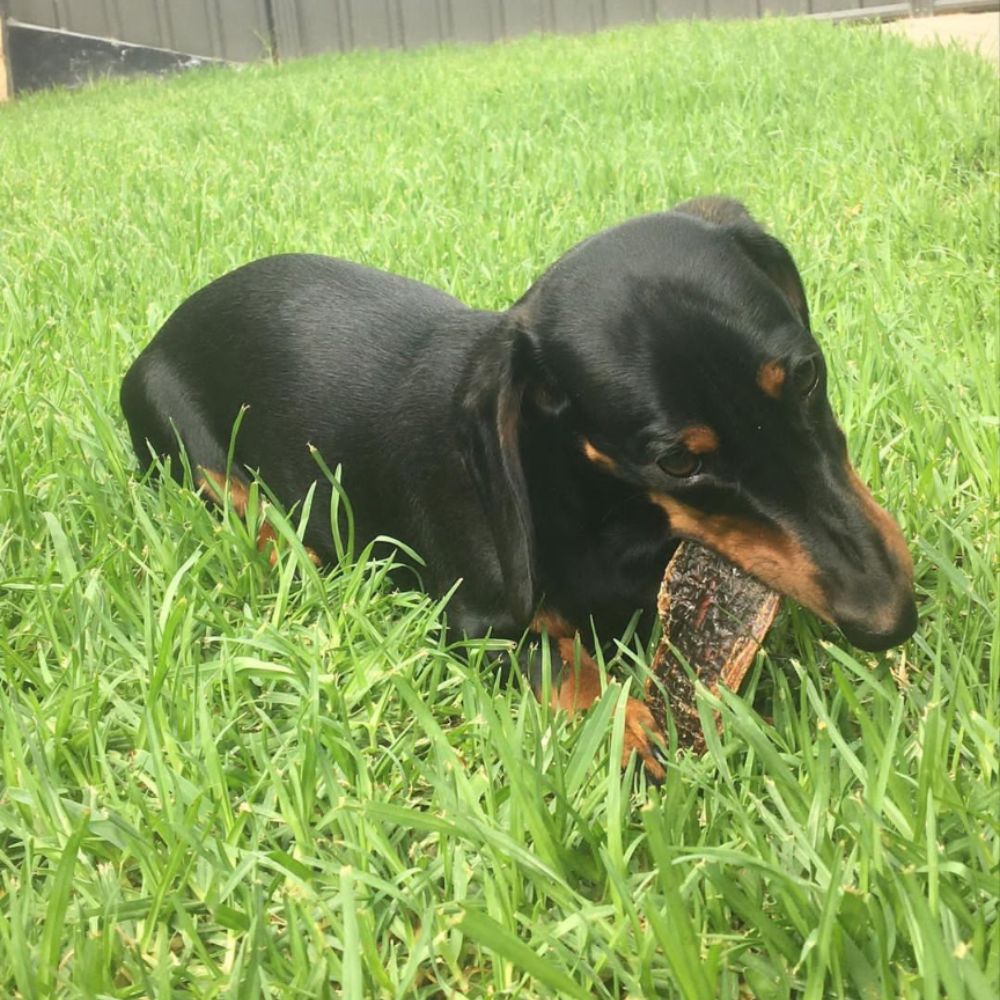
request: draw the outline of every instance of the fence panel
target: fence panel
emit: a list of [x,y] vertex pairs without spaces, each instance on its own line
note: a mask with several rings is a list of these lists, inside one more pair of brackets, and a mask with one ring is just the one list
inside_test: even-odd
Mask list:
[[[97,33],[99,37],[107,37],[132,43],[167,49],[172,48],[166,15],[166,6],[163,0],[113,0],[117,16],[119,32]],[[59,19],[58,27],[87,34],[95,34],[76,27],[75,13],[77,1],[58,0]],[[207,54],[201,52],[190,54]]]
[[283,57],[365,48],[415,47],[443,41],[484,42],[540,31],[585,32],[622,24],[684,18],[751,18],[769,14],[865,15],[866,9],[880,15],[897,15],[911,10],[997,9],[991,0],[701,0],[0,0],[11,18],[24,24],[70,31],[116,41],[172,50],[196,56],[249,62],[274,50]]
[[390,0],[348,0],[349,17],[353,47],[364,49],[369,48],[392,48],[398,44],[395,28],[389,10]]
[[603,26],[611,27],[632,23],[651,22],[656,20],[656,2],[651,3],[647,0],[616,0],[604,4],[604,13]]
[[63,22],[62,26],[76,32],[101,37],[112,37],[118,32],[112,19],[114,4],[105,0],[74,0],[73,4],[59,3],[56,9],[59,16]]
[[447,4],[441,0],[395,0],[396,9],[402,46],[408,48],[414,48],[438,42],[451,36],[447,18]]
[[473,43],[494,41],[502,37],[503,32],[498,9],[491,0],[450,0],[449,9],[453,37],[456,41]]
[[8,12],[11,17],[25,23],[54,28],[60,27],[57,17],[55,4],[50,0],[43,2],[39,0],[8,0]]
[[289,54],[311,55],[332,51],[344,51],[350,48],[349,35],[346,17],[339,0],[331,0],[325,4],[303,3],[299,0],[275,0],[273,6],[275,25],[275,41],[278,54]]
[[709,17],[728,18],[753,18],[758,16],[757,0],[709,0],[708,7]]
[[[213,51],[204,53],[236,61],[247,61],[259,58],[268,50],[267,21],[263,0],[211,0],[212,10]],[[201,0],[206,6],[210,0]],[[177,28],[175,19],[175,37]]]
[[526,34],[544,29],[543,10],[543,3],[538,0],[498,0],[499,12],[503,33],[506,37]]
[[860,5],[859,0],[811,0],[811,13],[831,13],[845,10],[858,8]]
[[165,47],[178,51],[216,57],[222,57],[217,20],[214,0],[172,0],[163,8],[167,19],[169,44]]
[[657,15],[659,19],[664,20],[700,18],[706,18],[710,17],[709,8],[709,0],[657,0]]
[[797,15],[811,13],[809,0],[760,0],[760,14],[783,15]]
[[552,17],[551,30],[566,33],[588,32],[597,30],[601,25],[599,5],[599,0],[554,0],[551,7]]

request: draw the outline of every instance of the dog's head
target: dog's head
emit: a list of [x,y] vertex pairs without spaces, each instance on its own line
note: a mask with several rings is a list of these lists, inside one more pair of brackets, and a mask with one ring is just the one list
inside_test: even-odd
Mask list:
[[806,298],[795,264],[784,246],[759,228],[736,201],[703,198],[666,213],[638,218],[584,241],[555,263],[508,313],[507,334],[496,346],[489,393],[470,390],[489,426],[491,445],[479,442],[480,464],[492,461],[506,479],[502,489],[492,476],[495,534],[502,542],[504,575],[526,601],[531,577],[530,521],[517,454],[517,426],[524,401],[566,428],[566,440],[605,473],[640,489],[667,514],[673,535],[699,541],[839,627],[854,645],[874,651],[906,640],[916,627],[912,562],[900,530],[855,474],[826,395],[826,362],[811,333]]

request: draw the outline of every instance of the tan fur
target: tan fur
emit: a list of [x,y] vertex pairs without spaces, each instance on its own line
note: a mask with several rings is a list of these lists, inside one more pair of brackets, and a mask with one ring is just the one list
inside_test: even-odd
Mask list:
[[758,386],[768,396],[775,399],[780,398],[782,389],[787,375],[786,369],[777,360],[763,363],[758,370],[756,380]]
[[[245,484],[238,480],[226,477],[223,473],[200,467],[194,479],[198,492],[220,506],[224,506],[226,494],[233,510],[241,518],[245,519],[250,495]],[[277,535],[272,525],[266,520],[261,523],[256,543],[258,553],[268,551],[268,563],[273,567],[277,564]],[[317,566],[321,565],[321,560],[313,550],[307,547],[306,553],[311,562]]]
[[248,501],[248,492],[244,484],[237,480],[228,479],[223,473],[200,467],[195,477],[195,484],[199,493],[221,506],[225,505],[227,493],[230,505],[240,518],[245,517]]
[[700,542],[773,588],[788,595],[826,620],[833,620],[818,580],[818,570],[796,538],[780,529],[735,516],[704,514],[665,494],[652,494],[650,499],[668,514],[673,534]]
[[[877,503],[867,486],[860,478],[852,466],[848,462],[846,469],[851,486],[867,518],[881,537],[886,547],[911,585],[914,577],[913,561],[901,530],[891,515]],[[888,630],[894,626],[896,608],[888,607],[873,620],[873,627]]]
[[[601,697],[602,690],[600,670],[591,656],[582,646],[578,646],[576,630],[558,614],[550,611],[544,611],[537,613],[531,624],[532,631],[546,633],[555,640],[564,666],[558,686],[551,692],[550,707],[564,710],[571,714],[587,710]],[[650,737],[666,742],[664,735],[646,705],[638,699],[629,698],[627,702],[622,762],[622,767],[626,766],[633,753],[638,753],[647,773],[658,782],[664,779],[665,771],[653,753]]]
[[609,472],[615,472],[617,468],[616,464],[612,458],[599,450],[588,440],[584,438],[583,445],[583,450],[584,454],[588,460]]
[[691,453],[695,455],[702,455],[714,452],[719,449],[719,438],[715,431],[707,425],[697,424],[685,428],[680,435],[680,439]]
[[890,514],[876,502],[871,492],[852,467],[848,465],[847,469],[848,477],[862,507],[871,523],[877,528],[887,547],[898,563],[901,570],[912,584],[914,574],[912,557],[900,528]]
[[533,619],[530,626],[530,631],[541,634],[544,630],[551,638],[558,639],[572,637],[576,631],[562,616],[555,612],[547,610],[539,610]]

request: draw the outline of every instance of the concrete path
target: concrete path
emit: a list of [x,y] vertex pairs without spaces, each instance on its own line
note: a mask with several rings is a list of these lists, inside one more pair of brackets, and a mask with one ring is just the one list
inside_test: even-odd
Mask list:
[[991,61],[1000,68],[1000,12],[972,14],[958,14],[897,20],[883,25],[882,30],[901,35],[918,44],[947,44],[957,41]]

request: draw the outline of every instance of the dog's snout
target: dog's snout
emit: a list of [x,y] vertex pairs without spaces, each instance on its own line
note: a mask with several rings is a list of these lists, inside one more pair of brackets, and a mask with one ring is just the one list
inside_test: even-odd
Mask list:
[[841,620],[836,623],[847,639],[855,646],[865,651],[880,652],[905,642],[915,631],[918,623],[916,605],[912,595],[907,595],[898,609],[889,618],[882,612],[875,623],[863,619],[859,621]]
[[842,575],[842,585],[829,590],[828,610],[830,618],[852,644],[866,651],[880,651],[901,643],[912,635],[918,625],[912,578],[907,566],[900,566],[892,556],[883,559],[881,567],[876,554],[872,553],[868,561],[852,567],[850,572]]
[[849,532],[851,545],[840,545],[839,565],[826,576],[829,616],[853,645],[867,651],[880,651],[901,643],[912,635],[917,625],[917,613],[913,593],[913,562],[902,533],[894,519],[880,506],[849,464],[846,469],[845,504],[855,512],[852,518],[845,507],[845,524],[855,524]]

